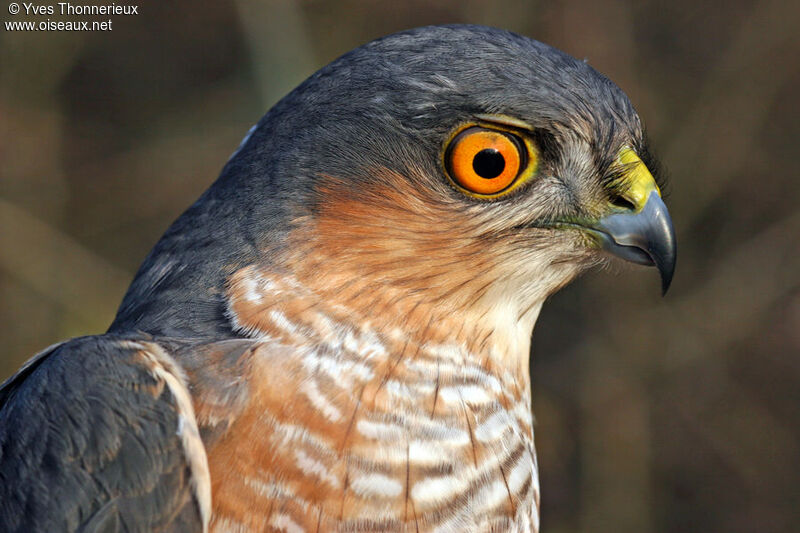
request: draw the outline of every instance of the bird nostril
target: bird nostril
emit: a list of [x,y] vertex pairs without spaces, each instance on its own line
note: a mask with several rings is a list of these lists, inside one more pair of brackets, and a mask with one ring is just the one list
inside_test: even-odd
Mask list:
[[636,207],[633,202],[621,195],[613,194],[611,197],[610,202],[613,206],[621,208],[626,210],[635,211]]

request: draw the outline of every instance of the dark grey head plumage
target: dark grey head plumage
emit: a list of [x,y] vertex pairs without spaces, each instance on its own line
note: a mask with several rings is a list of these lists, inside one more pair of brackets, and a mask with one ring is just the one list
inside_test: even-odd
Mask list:
[[[123,302],[111,330],[137,329],[170,335],[199,336],[232,334],[224,318],[223,294],[226,277],[239,266],[268,259],[283,246],[293,219],[302,214],[312,214],[321,200],[318,187],[321,177],[333,176],[357,189],[367,187],[376,177],[374,168],[384,168],[413,180],[421,180],[444,201],[463,202],[464,209],[500,210],[503,203],[528,208],[531,227],[535,220],[554,220],[558,217],[602,216],[601,200],[613,201],[615,193],[604,188],[615,176],[611,169],[621,147],[628,144],[638,153],[644,153],[642,126],[629,100],[619,88],[587,64],[542,43],[506,31],[477,26],[455,25],[420,28],[378,39],[348,53],[311,76],[276,105],[263,118],[246,141],[225,166],[218,180],[168,231],[144,263]],[[443,143],[455,127],[480,115],[504,115],[529,125],[541,152],[540,178],[523,193],[495,202],[476,201],[453,189],[443,175],[441,157]],[[547,199],[525,206],[535,194]]]

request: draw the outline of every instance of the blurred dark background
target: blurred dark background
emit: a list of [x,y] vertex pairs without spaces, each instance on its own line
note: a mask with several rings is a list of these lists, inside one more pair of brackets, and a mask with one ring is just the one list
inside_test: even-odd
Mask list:
[[[248,129],[275,101],[316,69],[360,43],[397,30],[434,23],[467,22],[499,26],[542,40],[587,61],[621,85],[636,105],[670,177],[668,202],[679,236],[679,263],[671,292],[662,300],[656,271],[618,265],[609,272],[593,272],[557,295],[545,308],[534,335],[533,384],[543,490],[543,529],[547,532],[797,532],[800,510],[800,180],[798,173],[800,58],[800,3],[781,1],[706,3],[694,0],[593,2],[457,1],[379,1],[141,1],[138,16],[114,17],[111,32],[0,32],[0,380],[8,376],[29,356],[61,338],[105,331],[137,266],[163,231],[213,180]],[[10,15],[2,4],[2,20],[41,20]]]

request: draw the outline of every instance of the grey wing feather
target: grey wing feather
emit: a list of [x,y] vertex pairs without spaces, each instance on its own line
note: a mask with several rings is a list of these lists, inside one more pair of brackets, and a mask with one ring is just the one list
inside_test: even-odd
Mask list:
[[187,457],[187,436],[180,434],[186,415],[174,385],[178,382],[169,377],[177,371],[149,353],[144,344],[109,336],[79,338],[56,346],[43,353],[0,387],[0,531],[204,531],[208,516],[208,502],[198,495],[197,473],[200,462]]

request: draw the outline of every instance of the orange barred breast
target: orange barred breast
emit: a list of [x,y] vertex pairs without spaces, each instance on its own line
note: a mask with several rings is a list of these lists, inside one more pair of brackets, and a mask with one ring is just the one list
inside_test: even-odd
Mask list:
[[[539,496],[528,381],[488,365],[492,354],[473,352],[479,345],[491,351],[491,343],[468,342],[469,335],[446,342],[437,341],[445,336],[432,331],[425,335],[374,331],[369,324],[353,324],[344,310],[307,302],[290,280],[249,273],[245,280],[232,284],[229,314],[233,323],[254,338],[246,349],[237,349],[224,365],[205,354],[209,366],[194,373],[198,423],[205,428],[212,484],[212,531],[537,531]],[[229,379],[210,377],[216,367],[237,367]]]

